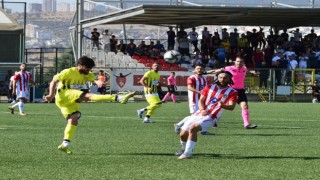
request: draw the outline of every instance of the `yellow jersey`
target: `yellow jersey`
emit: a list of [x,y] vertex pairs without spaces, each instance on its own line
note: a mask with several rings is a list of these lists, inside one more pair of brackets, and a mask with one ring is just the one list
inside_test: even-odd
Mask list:
[[80,90],[81,89],[87,89],[86,84],[88,82],[93,82],[95,79],[96,78],[94,74],[90,72],[89,74],[82,74],[78,71],[77,67],[71,67],[73,68],[69,68],[62,71],[56,75],[55,76],[56,79],[60,82],[58,86],[58,89],[76,89]]
[[160,78],[160,74],[154,71],[155,70],[151,70],[147,72],[144,75],[145,79],[144,83],[149,87],[152,88],[152,92],[150,92],[149,93],[148,88],[144,87],[144,92],[145,94],[149,94],[157,92],[157,85],[159,84]]

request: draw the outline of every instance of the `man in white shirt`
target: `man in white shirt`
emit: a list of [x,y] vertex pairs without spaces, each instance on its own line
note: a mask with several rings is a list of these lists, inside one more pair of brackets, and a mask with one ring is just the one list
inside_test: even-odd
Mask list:
[[102,35],[102,37],[104,45],[104,50],[105,52],[109,52],[111,50],[110,43],[110,35],[108,30],[105,30]]
[[192,31],[189,32],[188,35],[190,39],[191,43],[194,47],[194,52],[199,52],[199,50],[197,46],[198,44],[198,33],[194,30],[196,30],[193,26]]

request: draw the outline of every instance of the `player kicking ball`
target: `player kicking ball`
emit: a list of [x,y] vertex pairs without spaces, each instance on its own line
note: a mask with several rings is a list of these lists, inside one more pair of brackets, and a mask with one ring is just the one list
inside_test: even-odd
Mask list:
[[[112,95],[101,95],[89,93],[84,92],[80,90],[87,82],[95,82],[98,86],[102,85],[102,81],[95,80],[96,76],[90,71],[95,65],[94,61],[90,58],[84,56],[80,57],[77,63],[77,67],[73,67],[62,71],[53,77],[49,87],[49,94],[44,98],[49,102],[53,101],[52,100],[55,96],[55,103],[60,109],[63,115],[67,121],[67,125],[64,132],[64,139],[61,145],[58,146],[58,149],[68,154],[72,154],[70,147],[71,141],[75,133],[75,131],[78,125],[78,121],[81,116],[79,109],[79,103],[84,101],[105,102],[109,102],[116,101],[122,104],[126,104],[129,98],[134,96],[135,92],[131,92],[124,96]],[[55,86],[59,83],[58,87]]]
[[237,91],[230,87],[233,83],[232,78],[232,74],[229,72],[223,72],[223,71],[217,74],[217,81],[213,84],[208,85],[202,90],[198,105],[200,109],[192,115],[185,118],[186,122],[184,124],[181,128],[180,137],[180,141],[182,148],[174,154],[180,157],[177,159],[187,159],[192,157],[192,152],[195,147],[197,140],[197,133],[202,130],[213,126],[220,118],[224,110],[233,110],[238,100],[238,95]]

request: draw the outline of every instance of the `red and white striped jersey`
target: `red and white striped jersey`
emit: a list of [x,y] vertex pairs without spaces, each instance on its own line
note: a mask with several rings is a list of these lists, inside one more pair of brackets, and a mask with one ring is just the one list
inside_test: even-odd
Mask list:
[[[217,105],[220,100],[223,104],[227,104],[229,101],[233,101],[237,102],[238,100],[238,92],[234,89],[230,87],[227,87],[222,89],[216,84],[212,84],[207,86],[202,90],[201,94],[206,97],[205,100],[205,108],[206,110],[210,115],[212,119],[216,118],[220,118],[220,117],[224,110],[220,107],[217,106]],[[199,112],[195,112],[198,114],[200,113],[200,110],[197,111]]]
[[15,73],[14,79],[16,82],[16,89],[22,91],[28,91],[28,86],[29,82],[32,78],[32,74],[31,73],[27,71],[24,73],[20,71],[16,75]]
[[[195,89],[199,91],[201,91],[206,85],[207,87],[207,81],[206,77],[203,76],[199,77],[195,75],[192,75],[188,77],[187,81],[187,85],[190,85]],[[194,104],[198,103],[200,96],[201,95],[192,91],[188,90],[188,96],[189,104]]]

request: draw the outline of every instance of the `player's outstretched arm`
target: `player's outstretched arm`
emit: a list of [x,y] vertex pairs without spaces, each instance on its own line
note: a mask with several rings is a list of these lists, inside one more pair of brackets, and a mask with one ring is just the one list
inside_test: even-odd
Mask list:
[[225,70],[223,68],[219,68],[219,69],[210,70],[205,72],[204,74],[216,74]]

